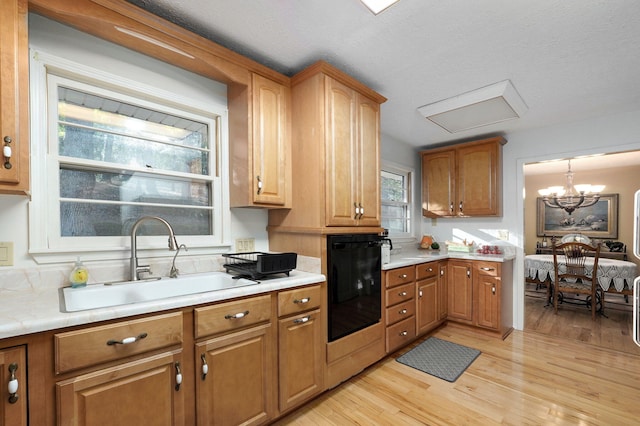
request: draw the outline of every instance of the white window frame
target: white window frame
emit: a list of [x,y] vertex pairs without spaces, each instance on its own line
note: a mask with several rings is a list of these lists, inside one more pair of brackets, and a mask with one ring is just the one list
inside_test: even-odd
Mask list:
[[[387,172],[405,176],[407,200],[406,203],[408,216],[407,221],[409,229],[409,232],[400,232],[389,230],[389,236],[398,239],[409,239],[414,238],[413,231],[414,224],[413,221],[413,181],[415,174],[414,169],[398,164],[386,161],[383,161],[381,167],[381,193],[382,191],[382,172]],[[381,205],[387,204],[381,198]]]
[[[226,252],[231,245],[228,228],[231,221],[228,187],[228,109],[211,98],[211,102],[183,97],[178,94],[131,79],[125,78],[41,51],[32,50],[30,54],[31,182],[32,195],[29,204],[29,252],[38,263],[50,263],[67,262],[79,255],[88,260],[126,259],[130,256],[130,236],[106,237],[60,237],[59,198],[58,174],[60,164],[56,152],[51,152],[51,147],[56,148],[58,143],[50,143],[50,139],[55,139],[57,134],[56,125],[48,121],[47,100],[54,102],[47,94],[47,74],[52,74],[97,86],[115,89],[139,98],[151,100],[154,104],[165,105],[168,111],[173,108],[188,113],[209,117],[216,122],[210,128],[217,130],[217,134],[209,135],[211,143],[210,172],[213,212],[212,235],[203,236],[178,236],[179,243],[188,245],[190,254],[204,254]],[[146,251],[147,256],[163,256],[172,255],[167,250],[167,236],[138,236],[140,251]]]

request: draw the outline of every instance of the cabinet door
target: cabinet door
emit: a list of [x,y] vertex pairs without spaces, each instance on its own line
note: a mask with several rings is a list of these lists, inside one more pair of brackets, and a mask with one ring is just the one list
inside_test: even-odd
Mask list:
[[207,365],[208,371],[205,376],[198,368],[196,384],[196,407],[197,425],[252,425],[265,423],[275,415],[275,406],[277,393],[276,356],[274,346],[275,341],[271,324],[264,324],[196,344],[195,361],[198,366]]
[[[28,126],[28,54],[27,31],[27,2],[23,0],[0,0],[0,60],[0,193],[26,193],[29,188],[29,149]],[[5,147],[11,150],[11,157],[7,158],[4,154]]]
[[380,199],[381,195],[380,188],[380,153],[379,148],[380,144],[379,137],[380,122],[379,104],[359,94],[357,98],[358,108],[358,159],[356,163],[357,167],[358,192],[357,199],[358,205],[361,210],[358,216],[358,226],[380,226]]
[[299,315],[279,320],[279,377],[280,395],[279,402],[281,413],[298,405],[323,390],[323,380],[324,372],[323,368],[325,361],[323,356],[325,349],[323,338],[320,310],[316,309]]
[[177,352],[161,354],[79,376],[56,384],[57,400],[57,425],[164,425],[168,426],[184,424],[184,392],[177,384],[177,375],[181,362],[181,354]]
[[448,318],[472,321],[472,287],[471,264],[468,262],[450,260],[448,264]]
[[498,330],[500,326],[500,312],[501,308],[500,303],[501,298],[500,289],[500,278],[493,276],[481,274],[477,274],[474,287],[475,300],[474,307],[474,324],[478,326]]
[[253,73],[252,79],[253,97],[253,171],[254,180],[253,185],[254,202],[259,204],[286,205],[288,188],[287,179],[290,173],[286,167],[290,167],[290,154],[287,130],[287,88],[277,83]]
[[[0,396],[2,399],[0,402],[0,424],[5,425],[27,425],[27,381],[26,348],[22,346],[0,349],[0,391]],[[8,393],[9,383],[13,380],[18,380],[11,385],[17,385],[17,392],[12,396]]]
[[450,150],[431,154],[427,153],[423,153],[422,160],[423,216],[428,217],[452,216],[458,207],[455,194],[456,189],[455,172],[455,150]]
[[429,331],[439,322],[438,303],[438,275],[435,275],[416,282],[417,290],[417,297],[416,301],[417,307],[417,334],[419,335]]
[[358,179],[358,170],[355,163],[357,150],[356,111],[356,94],[354,90],[328,77],[325,77],[326,127],[326,226],[354,226],[356,222],[358,209]]
[[458,153],[458,187],[459,215],[470,216],[493,216],[500,215],[501,195],[499,191],[500,185],[498,181],[500,175],[497,171],[501,168],[498,142],[482,144],[459,148]]

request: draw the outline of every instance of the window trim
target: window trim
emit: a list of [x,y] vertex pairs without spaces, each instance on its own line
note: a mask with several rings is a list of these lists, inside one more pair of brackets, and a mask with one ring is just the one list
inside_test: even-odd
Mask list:
[[[382,161],[380,173],[386,172],[407,176],[407,200],[406,205],[407,205],[409,232],[394,232],[389,229],[389,237],[400,239],[412,239],[414,238],[413,199],[414,199],[413,192],[413,182],[415,174],[415,170],[409,167],[388,161]],[[387,204],[381,199],[381,206]],[[382,190],[382,175],[381,177],[381,192]]]
[[[29,205],[29,252],[37,263],[54,263],[70,261],[80,254],[85,260],[113,260],[130,258],[130,237],[87,237],[72,243],[73,236],[64,243],[58,245],[47,236],[52,231],[52,221],[45,212],[50,205],[56,205],[59,194],[47,190],[47,178],[54,169],[57,174],[59,168],[58,153],[48,155],[50,128],[47,117],[47,77],[48,73],[109,89],[114,86],[119,91],[170,107],[177,107],[199,114],[206,114],[216,121],[216,134],[211,134],[210,176],[206,179],[212,179],[213,236],[179,236],[179,242],[189,246],[189,254],[214,254],[227,251],[231,245],[230,236],[228,229],[231,222],[229,195],[228,132],[228,107],[213,100],[209,103],[202,100],[192,99],[131,79],[119,76],[41,51],[36,48],[30,48],[30,93],[31,186],[32,190]],[[166,247],[166,236],[139,237],[140,257],[171,256]],[[79,247],[78,241],[86,243]]]

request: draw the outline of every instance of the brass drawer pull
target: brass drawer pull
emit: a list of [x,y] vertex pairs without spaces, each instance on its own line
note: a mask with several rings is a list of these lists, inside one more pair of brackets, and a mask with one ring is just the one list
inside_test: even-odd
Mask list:
[[225,319],[239,319],[244,317],[248,315],[249,313],[248,309],[247,311],[241,312],[234,314],[229,314],[225,315]]
[[208,373],[208,364],[206,360],[206,357],[204,353],[202,353],[201,356],[202,363],[201,372],[202,370],[201,379],[204,381]]
[[148,333],[141,333],[140,335],[133,337],[128,337],[121,340],[114,340],[112,339],[107,341],[107,345],[116,345],[120,344],[125,345],[133,343],[143,339],[147,337]]
[[293,302],[296,304],[304,304],[309,303],[310,299],[311,299],[310,297],[306,297],[306,298],[299,299],[295,299]]
[[15,376],[18,366],[16,363],[11,363],[8,368],[10,373],[10,379],[8,383],[8,391],[9,395],[8,402],[12,404],[16,403],[18,401],[18,397],[17,393],[19,385],[17,378]]
[[176,391],[179,391],[183,380],[183,378],[179,362],[176,362],[175,365],[176,372],[175,381],[176,381],[175,388]]
[[399,277],[399,278],[404,279],[408,277],[408,275],[406,274],[401,274]]
[[480,269],[484,271],[495,271],[495,268],[485,267],[481,267]]
[[403,331],[399,333],[399,336],[406,336],[408,335],[408,331]]
[[292,322],[295,324],[302,324],[308,322],[311,318],[310,316],[306,316],[306,317],[296,319]]
[[403,315],[407,313],[407,309],[403,309],[399,311],[399,314]]
[[402,297],[404,297],[408,295],[406,291],[402,291],[404,292],[400,292],[398,295]]

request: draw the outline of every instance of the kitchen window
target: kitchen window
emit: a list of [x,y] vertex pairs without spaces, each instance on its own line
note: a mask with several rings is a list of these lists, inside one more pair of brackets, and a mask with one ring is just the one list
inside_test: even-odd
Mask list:
[[[226,198],[222,195],[221,128],[226,112],[217,105],[202,105],[156,87],[150,87],[96,70],[84,70],[93,77],[88,79],[81,66],[64,68],[65,63],[45,54],[32,55],[43,63],[32,67],[36,72],[32,79],[32,132],[37,141],[40,137],[47,142],[33,146],[33,179],[34,196],[30,210],[33,229],[38,230],[30,241],[32,251],[100,251],[117,250],[127,246],[133,224],[142,216],[160,216],[171,224],[180,242],[191,248],[221,245],[223,215],[219,213]],[[158,223],[148,222],[137,233],[153,247],[166,251],[166,230]]]
[[383,164],[381,174],[381,209],[382,227],[388,229],[391,236],[400,237],[411,237],[411,189],[412,171],[399,165]]

